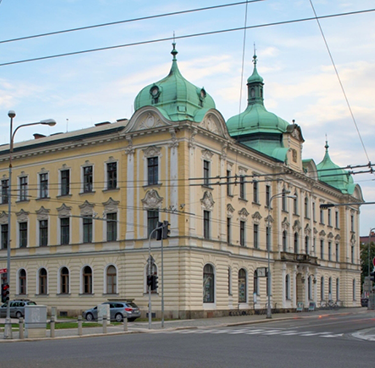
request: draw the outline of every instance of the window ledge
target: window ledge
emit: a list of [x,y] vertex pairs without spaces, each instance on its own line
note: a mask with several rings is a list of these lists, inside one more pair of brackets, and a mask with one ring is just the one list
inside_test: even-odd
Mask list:
[[159,189],[162,187],[162,183],[156,183],[154,184],[148,184],[141,186],[145,189],[149,189],[155,187]]
[[77,295],[85,297],[90,297],[95,296],[95,293],[80,293]]
[[258,206],[262,205],[258,202],[253,201],[252,204]]
[[57,195],[56,198],[67,197],[72,197],[72,194],[60,194],[62,195]]
[[92,191],[88,191],[80,192],[79,195],[83,195],[94,194],[97,192],[93,190]]
[[52,198],[48,196],[46,197],[39,197],[35,199],[36,201],[45,200],[49,200]]
[[245,198],[239,197],[238,199],[241,201],[247,202],[249,201]]
[[209,185],[205,184],[201,185],[201,187],[206,189],[213,190],[214,188]]
[[26,202],[30,202],[30,200],[28,199],[24,199],[20,200],[17,200],[16,203],[23,203],[21,202],[25,203]]
[[103,189],[102,192],[107,192],[120,191],[120,188],[106,188],[108,189]]

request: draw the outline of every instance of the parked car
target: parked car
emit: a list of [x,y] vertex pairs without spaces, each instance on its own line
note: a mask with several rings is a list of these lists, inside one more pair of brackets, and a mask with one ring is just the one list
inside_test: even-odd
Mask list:
[[368,307],[368,304],[369,298],[361,298],[361,306],[364,307]]
[[[109,304],[110,308],[110,319],[114,321],[121,322],[126,317],[131,322],[140,317],[141,313],[138,307],[134,302],[128,301],[113,301],[109,302],[105,302],[101,304]],[[89,321],[97,320],[98,316],[98,310],[97,306],[94,307],[83,312],[83,318]]]
[[[18,300],[14,300],[10,301],[10,317],[13,318],[17,318],[24,317],[25,315],[25,306],[28,305],[37,305],[35,302],[27,299],[16,299]],[[1,318],[5,318],[7,313],[7,303],[4,303],[0,308],[0,316]]]

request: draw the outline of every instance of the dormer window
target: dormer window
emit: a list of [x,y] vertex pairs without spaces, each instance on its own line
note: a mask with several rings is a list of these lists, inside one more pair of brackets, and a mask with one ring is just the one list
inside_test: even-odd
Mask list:
[[203,106],[203,102],[206,97],[206,90],[205,92],[204,88],[201,88],[199,92],[198,91],[199,99],[199,104],[202,108]]
[[152,102],[154,103],[158,103],[158,99],[160,95],[160,90],[158,86],[155,85],[151,87],[150,92],[150,93],[152,97]]
[[251,98],[254,98],[255,96],[255,89],[253,88],[251,88],[250,93]]

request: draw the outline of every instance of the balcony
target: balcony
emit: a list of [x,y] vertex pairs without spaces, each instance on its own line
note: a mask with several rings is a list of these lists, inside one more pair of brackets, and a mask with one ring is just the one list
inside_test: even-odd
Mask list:
[[283,261],[293,262],[298,263],[302,263],[309,264],[317,266],[318,264],[318,258],[312,256],[308,254],[300,254],[284,252],[280,252],[280,260]]

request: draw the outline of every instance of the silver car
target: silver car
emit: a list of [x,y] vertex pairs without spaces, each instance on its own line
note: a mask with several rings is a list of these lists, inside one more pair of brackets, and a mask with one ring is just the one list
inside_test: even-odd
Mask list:
[[[125,316],[131,322],[140,317],[141,313],[138,307],[134,302],[128,301],[112,301],[108,302],[105,302],[101,304],[109,304],[110,308],[110,319],[113,321],[122,322]],[[89,321],[97,320],[98,316],[98,310],[97,306],[94,307],[83,312],[83,318]]]
[[[10,317],[13,318],[17,318],[24,317],[25,313],[25,306],[28,305],[38,305],[33,301],[31,301],[27,299],[20,299],[16,300],[10,301]],[[4,318],[6,317],[7,309],[7,303],[4,303],[0,308],[0,317]]]

